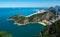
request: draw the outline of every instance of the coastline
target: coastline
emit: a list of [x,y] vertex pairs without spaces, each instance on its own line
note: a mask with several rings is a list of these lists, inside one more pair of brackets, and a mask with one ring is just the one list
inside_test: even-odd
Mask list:
[[[25,25],[31,23],[38,23],[44,25],[42,26],[46,26],[46,24],[42,22],[32,22],[21,24],[14,21],[16,20],[10,19],[6,19],[9,20],[13,20],[14,22],[14,24],[20,25],[18,26]],[[38,11],[34,13],[24,17],[30,17],[36,14],[47,12],[43,10],[38,10]]]
[[[21,24],[16,22],[13,20],[15,22],[14,24],[17,24],[19,26],[25,25],[31,23],[38,23],[44,25],[42,26],[46,26],[46,24],[42,22],[30,22],[25,24]],[[8,20],[12,20],[13,19],[6,19]]]
[[13,24],[17,24],[19,26],[25,25],[31,23],[31,24],[36,23],[43,24],[41,25],[46,26],[46,24],[42,22],[31,22],[24,24],[16,23],[16,22]]
[[44,26],[48,25],[42,22],[38,22],[38,23],[43,25]]
[[16,20],[11,19],[7,19],[7,20],[11,20],[15,22],[13,23],[16,24],[19,26],[25,25],[31,23],[38,23],[43,25],[44,26],[48,25],[42,22],[30,22],[25,24],[21,24],[14,21]]
[[34,13],[24,17],[29,17],[34,15],[37,14],[46,12],[47,11],[39,10],[38,11]]

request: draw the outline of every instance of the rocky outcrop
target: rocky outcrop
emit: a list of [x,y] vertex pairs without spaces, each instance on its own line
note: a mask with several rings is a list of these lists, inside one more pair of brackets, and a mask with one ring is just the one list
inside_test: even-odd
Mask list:
[[59,30],[60,26],[60,20],[57,20],[56,22],[51,25],[50,26],[48,31],[49,35],[57,37],[60,37],[60,28]]

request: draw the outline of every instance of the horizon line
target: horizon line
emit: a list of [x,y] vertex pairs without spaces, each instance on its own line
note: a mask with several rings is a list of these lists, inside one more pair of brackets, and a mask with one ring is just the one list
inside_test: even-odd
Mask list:
[[[28,8],[30,6],[24,6],[26,7],[22,6],[0,6],[0,8]],[[60,6],[60,5],[57,5],[53,6],[45,6],[46,7],[51,7]],[[36,7],[37,8],[38,7],[39,9],[39,6],[35,7],[37,6],[32,6],[29,8],[35,8]],[[44,6],[40,6],[40,7],[44,7]]]
[[0,8],[42,8],[40,7],[46,8],[58,6],[60,6],[60,5],[57,5],[53,6],[47,6],[43,7],[45,6],[42,6],[38,7],[40,6],[36,7],[30,7],[28,6],[29,7],[24,6],[26,7],[20,6],[0,6]]

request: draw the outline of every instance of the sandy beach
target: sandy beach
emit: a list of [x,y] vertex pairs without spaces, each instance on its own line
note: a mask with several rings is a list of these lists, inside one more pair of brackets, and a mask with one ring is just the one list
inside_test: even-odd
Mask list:
[[46,24],[42,22],[38,22],[38,23],[44,25],[42,26],[46,26]]

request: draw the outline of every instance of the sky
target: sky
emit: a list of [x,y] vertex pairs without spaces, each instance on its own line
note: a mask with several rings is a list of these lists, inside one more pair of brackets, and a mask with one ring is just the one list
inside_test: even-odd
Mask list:
[[0,7],[49,7],[59,5],[60,7],[60,0],[0,0]]

